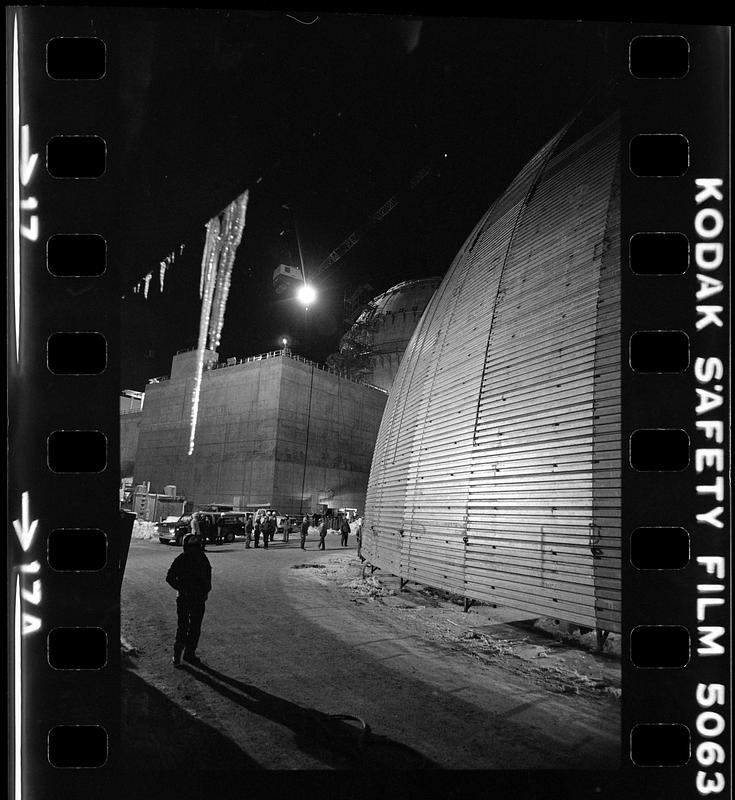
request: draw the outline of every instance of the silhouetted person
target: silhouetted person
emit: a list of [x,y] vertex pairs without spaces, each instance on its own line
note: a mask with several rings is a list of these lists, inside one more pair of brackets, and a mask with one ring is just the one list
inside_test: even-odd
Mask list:
[[300,530],[300,548],[305,550],[305,544],[309,529],[309,521],[307,516],[304,516],[302,522]]
[[211,589],[211,566],[202,549],[201,539],[193,534],[187,534],[184,538],[183,546],[184,550],[172,563],[165,579],[178,593],[176,604],[177,608],[177,628],[174,645],[173,665],[179,666],[181,658],[190,663],[197,663],[196,650],[200,635],[207,597]]
[[325,540],[327,533],[327,521],[326,517],[324,517],[319,527],[319,542],[318,549],[325,550]]
[[265,520],[264,529],[264,547],[267,548],[269,542],[274,540],[276,529],[276,519],[274,514],[269,514]]
[[201,531],[197,512],[193,512],[190,518],[190,533],[197,536],[201,536]]
[[258,516],[255,522],[254,529],[254,547],[257,548],[259,547],[260,538],[262,526],[262,517]]
[[347,517],[345,517],[342,522],[340,529],[341,535],[341,547],[348,547],[348,538],[350,531],[350,525],[348,521]]
[[245,528],[246,542],[245,547],[250,549],[250,544],[253,532],[253,522],[251,517],[248,517]]
[[204,540],[214,544],[219,544],[217,521],[213,515],[205,515],[202,523],[203,536]]

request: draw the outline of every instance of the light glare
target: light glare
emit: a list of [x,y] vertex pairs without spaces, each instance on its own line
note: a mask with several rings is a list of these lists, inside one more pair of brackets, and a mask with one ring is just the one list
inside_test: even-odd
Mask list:
[[316,293],[312,287],[306,284],[304,284],[299,290],[297,296],[299,301],[306,306],[307,306],[314,302],[316,297]]

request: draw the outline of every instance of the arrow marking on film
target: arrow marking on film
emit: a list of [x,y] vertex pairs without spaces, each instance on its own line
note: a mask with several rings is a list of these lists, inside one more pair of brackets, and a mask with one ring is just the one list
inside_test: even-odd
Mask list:
[[21,150],[20,173],[20,178],[22,186],[27,186],[32,176],[38,157],[38,153],[30,154],[29,129],[29,125],[22,125],[21,132]]
[[38,524],[38,520],[30,521],[29,502],[29,492],[23,492],[22,497],[22,521],[17,519],[13,521],[14,528],[24,552],[28,551],[34,536]]

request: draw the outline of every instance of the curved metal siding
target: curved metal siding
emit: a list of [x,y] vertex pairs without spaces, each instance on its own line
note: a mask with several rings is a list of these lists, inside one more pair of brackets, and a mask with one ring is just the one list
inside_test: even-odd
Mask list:
[[611,119],[557,154],[564,129],[534,157],[474,229],[427,308],[409,344],[388,401],[375,448],[365,510],[364,551],[371,562],[402,577],[543,616],[553,616],[612,631],[620,628],[620,542],[619,149],[617,121]]

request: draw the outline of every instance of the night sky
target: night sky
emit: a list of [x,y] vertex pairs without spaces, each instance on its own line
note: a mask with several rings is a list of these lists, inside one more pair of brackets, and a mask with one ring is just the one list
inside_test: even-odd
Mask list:
[[[609,54],[610,27],[600,22],[524,21],[313,14],[307,13],[173,10],[151,11],[124,10],[117,28],[123,67],[119,72],[126,181],[120,223],[126,233],[119,266],[123,276],[121,388],[143,389],[147,378],[169,373],[172,354],[197,342],[200,303],[198,292],[205,223],[245,189],[251,190],[246,225],[236,258],[219,359],[275,350],[285,334],[295,351],[322,362],[335,349],[344,330],[343,296],[366,282],[378,293],[403,280],[443,274],[474,225],[519,169],[590,97],[603,90],[618,67]],[[298,265],[297,228],[307,275],[396,192],[401,203],[314,284],[320,293],[305,328],[303,310],[291,294],[275,295],[271,273],[280,262]],[[158,264],[173,249],[177,254],[161,295],[158,289]],[[147,301],[129,289],[151,269],[154,274]],[[432,173],[411,191],[407,189],[411,177],[428,164]]]

